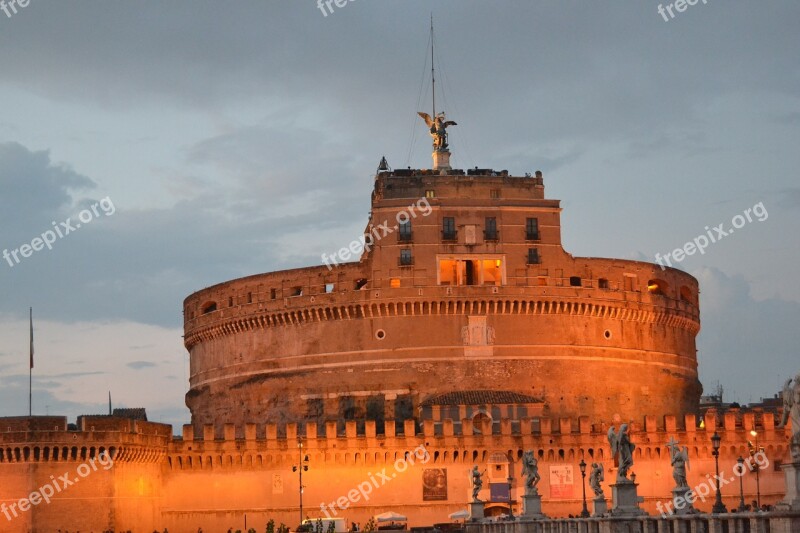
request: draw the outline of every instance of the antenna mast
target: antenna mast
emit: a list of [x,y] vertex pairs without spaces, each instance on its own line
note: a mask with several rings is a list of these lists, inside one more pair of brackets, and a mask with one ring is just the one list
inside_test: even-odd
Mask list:
[[431,63],[432,85],[432,116],[435,120],[436,115],[435,106],[435,80],[434,57],[434,40],[433,19],[432,12],[431,15],[431,25],[430,29],[431,35]]

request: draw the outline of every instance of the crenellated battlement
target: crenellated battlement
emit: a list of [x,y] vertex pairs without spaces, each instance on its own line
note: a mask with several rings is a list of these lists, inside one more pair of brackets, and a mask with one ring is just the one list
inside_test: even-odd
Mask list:
[[[505,419],[493,422],[485,419],[479,428],[469,418],[458,422],[446,418],[442,422],[406,420],[399,424],[389,420],[383,422],[384,433],[377,432],[381,422],[371,420],[338,422],[329,421],[321,425],[311,422],[299,426],[295,423],[284,424],[206,425],[197,433],[191,425],[183,426],[183,436],[170,442],[168,462],[170,469],[238,468],[268,468],[291,465],[297,460],[297,441],[302,440],[304,448],[316,461],[337,464],[380,464],[393,462],[418,446],[425,446],[432,454],[433,464],[484,462],[493,451],[500,450],[520,453],[526,449],[534,449],[540,460],[547,462],[567,462],[586,456],[601,460],[610,458],[607,439],[608,422],[592,423],[586,416],[575,419],[526,418],[516,421]],[[668,456],[666,442],[673,436],[689,448],[690,456],[702,459],[711,458],[711,435],[717,430],[724,440],[720,455],[724,459],[747,454],[748,431],[755,429],[760,433],[760,443],[771,457],[780,460],[787,451],[787,430],[775,428],[775,415],[758,411],[726,412],[722,418],[709,411],[701,421],[694,415],[657,417],[649,416],[640,422],[629,422],[629,432],[637,447],[633,458],[646,460]]]
[[78,427],[73,430],[68,427],[66,417],[22,417],[0,418],[0,463],[85,461],[107,452],[115,462],[158,463],[165,457],[172,432],[170,425],[109,416],[83,416],[78,418]]

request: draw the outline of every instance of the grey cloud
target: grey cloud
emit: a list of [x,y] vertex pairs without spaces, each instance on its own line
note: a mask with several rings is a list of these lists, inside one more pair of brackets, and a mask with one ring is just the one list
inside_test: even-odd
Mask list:
[[156,364],[148,361],[134,361],[130,362],[125,365],[132,369],[139,370],[145,368],[149,368],[158,366]]

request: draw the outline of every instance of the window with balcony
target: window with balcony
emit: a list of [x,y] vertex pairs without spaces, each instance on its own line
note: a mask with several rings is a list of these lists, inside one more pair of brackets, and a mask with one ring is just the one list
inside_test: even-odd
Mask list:
[[540,239],[538,223],[538,218],[526,218],[526,240],[538,240]]
[[446,241],[455,241],[457,236],[456,232],[455,219],[454,217],[444,217],[442,224],[442,239]]
[[485,219],[484,240],[489,241],[494,241],[498,240],[498,235],[496,219],[495,217],[488,217]]

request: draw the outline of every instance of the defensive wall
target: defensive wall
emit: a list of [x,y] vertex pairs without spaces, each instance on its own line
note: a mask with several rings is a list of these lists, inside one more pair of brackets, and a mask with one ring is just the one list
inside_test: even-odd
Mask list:
[[[507,457],[513,458],[511,495],[515,513],[519,512],[522,484],[519,461],[524,450],[532,449],[539,460],[544,511],[553,518],[579,513],[581,506],[581,482],[577,462],[603,462],[606,472],[605,492],[608,500],[615,473],[606,438],[609,421],[591,423],[588,418],[483,421],[482,427],[473,427],[471,420],[424,421],[418,431],[414,420],[405,420],[400,428],[389,422],[383,435],[377,434],[375,421],[349,421],[340,432],[335,420],[323,424],[207,425],[197,434],[192,425],[184,426],[181,437],[169,437],[171,426],[105,417],[83,417],[77,431],[66,430],[66,420],[58,417],[36,417],[32,419],[0,419],[0,503],[11,505],[58,477],[75,472],[79,466],[105,450],[112,455],[113,468],[99,469],[11,521],[0,515],[0,531],[113,530],[151,531],[167,527],[171,531],[221,530],[242,527],[245,514],[249,524],[261,530],[269,517],[294,527],[299,520],[299,477],[292,469],[307,454],[309,470],[303,472],[304,515],[325,516],[319,504],[327,504],[327,513],[365,524],[369,516],[389,510],[409,515],[411,526],[447,521],[448,514],[465,508],[471,491],[468,472],[474,464],[489,469],[480,498],[489,501],[490,484],[508,478]],[[631,424],[636,479],[645,510],[657,515],[656,503],[670,501],[673,483],[666,444],[672,436],[689,448],[689,486],[700,486],[714,470],[710,437],[715,429],[721,436],[720,473],[734,480],[723,487],[724,502],[730,509],[739,504],[739,478],[732,474],[738,456],[748,457],[749,430],[755,429],[770,465],[759,472],[761,503],[774,504],[783,497],[785,479],[777,467],[787,454],[787,429],[776,429],[773,414],[729,411],[720,417],[709,411],[701,423],[694,415],[650,417]],[[747,472],[742,478],[746,502],[756,499],[756,474]],[[695,507],[708,512],[713,502],[713,494]],[[431,469],[444,486],[429,487]],[[505,502],[493,502],[486,507],[508,508]]]

